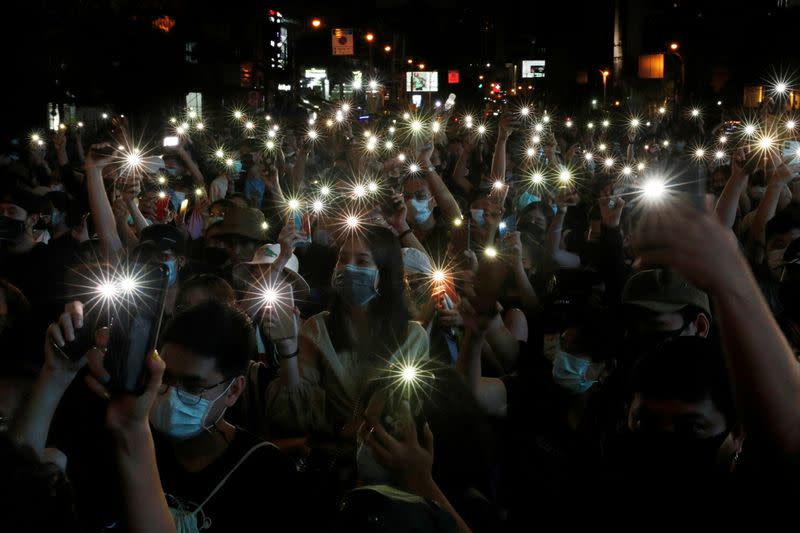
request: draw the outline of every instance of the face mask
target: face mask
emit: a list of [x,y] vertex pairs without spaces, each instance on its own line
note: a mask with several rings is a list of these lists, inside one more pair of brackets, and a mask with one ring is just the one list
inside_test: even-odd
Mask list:
[[172,194],[172,203],[173,207],[176,211],[179,210],[181,204],[186,197],[186,192],[174,191]]
[[470,209],[472,220],[480,226],[483,226],[485,222],[484,217],[484,209]]
[[553,362],[553,377],[557,384],[573,394],[582,394],[589,390],[596,380],[586,378],[587,372],[593,364],[587,359],[576,357],[564,351],[559,351]]
[[134,224],[134,220],[132,216],[133,215],[128,215],[127,221],[126,221],[128,226],[132,226]]
[[64,192],[65,192],[65,186],[62,184],[55,184],[57,185],[53,185],[50,187],[51,191]]
[[206,229],[215,223],[223,220],[224,218],[223,216],[220,216],[216,217],[208,217],[206,221]]
[[359,307],[363,307],[378,296],[377,285],[378,287],[378,270],[374,268],[346,265],[344,269],[334,270],[331,286],[337,292],[348,305]]
[[64,218],[64,213],[61,212],[57,210],[52,211],[51,219],[51,223],[52,227],[56,227],[61,224]]
[[177,175],[177,168],[165,168],[166,172],[172,177],[176,177]]
[[374,457],[370,448],[362,442],[358,446],[356,456],[358,477],[363,483],[368,485],[381,484],[389,484],[392,479],[390,472],[377,462]]
[[205,430],[209,430],[224,415],[224,409],[220,414],[210,425],[204,425],[205,420],[214,403],[226,394],[233,383],[233,380],[224,391],[212,401],[204,398],[182,392],[179,398],[176,387],[169,387],[167,392],[157,397],[150,413],[150,422],[155,429],[171,438],[183,440],[196,436]]
[[540,201],[540,197],[534,195],[527,191],[525,191],[518,197],[517,202],[517,208],[520,210],[533,203]]
[[0,240],[15,240],[21,236],[25,231],[25,222],[17,220],[4,216],[0,216]]
[[168,271],[168,288],[172,287],[176,284],[178,275],[176,263],[176,259],[171,259],[163,262],[166,267],[167,267]]
[[232,168],[234,173],[241,173],[242,171],[242,164],[241,160],[234,160]]
[[783,265],[784,261],[784,256],[786,248],[769,251],[767,257],[768,265],[770,270],[773,271],[780,269]]
[[410,198],[410,203],[413,209],[414,214],[413,216],[416,224],[422,224],[430,218],[432,211],[428,206],[430,200],[419,201],[414,198]]

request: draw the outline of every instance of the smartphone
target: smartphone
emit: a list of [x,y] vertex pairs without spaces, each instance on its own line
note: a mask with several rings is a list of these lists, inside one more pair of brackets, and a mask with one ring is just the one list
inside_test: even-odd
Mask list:
[[303,236],[306,239],[295,244],[295,247],[308,247],[312,242],[310,218],[307,213],[303,213],[300,209],[294,211],[292,215],[294,224],[295,226]]
[[281,280],[274,289],[274,298],[264,304],[264,313],[268,316],[275,322],[274,326],[270,327],[267,331],[269,339],[273,341],[296,337],[298,333],[299,329],[298,317],[294,314],[294,298],[292,285],[287,281]]
[[109,327],[109,343],[104,360],[104,365],[110,376],[108,385],[109,390],[137,394],[143,391],[147,381],[146,359],[157,346],[163,319],[168,280],[168,268],[164,265],[136,264],[129,270],[135,274],[137,288],[134,293],[128,296],[123,295],[114,306]]
[[174,147],[178,146],[180,142],[180,138],[177,136],[166,136],[163,140],[163,147]]
[[189,203],[189,199],[185,199],[180,203],[179,218],[182,222],[183,220],[184,222],[185,218]]

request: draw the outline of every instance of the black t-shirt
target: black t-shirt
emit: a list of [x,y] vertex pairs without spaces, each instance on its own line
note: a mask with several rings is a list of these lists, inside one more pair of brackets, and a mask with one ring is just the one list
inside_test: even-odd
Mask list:
[[[301,497],[298,490],[297,473],[293,462],[276,447],[268,445],[256,450],[233,472],[224,484],[204,506],[197,518],[199,526],[203,524],[203,518],[210,522],[209,532],[262,531],[282,531],[303,522],[296,509]],[[239,428],[235,437],[223,455],[200,472],[188,472],[181,467],[166,439],[155,432],[156,454],[161,481],[170,506],[177,509],[179,501],[187,511],[191,512],[207,498],[250,449],[264,441]]]

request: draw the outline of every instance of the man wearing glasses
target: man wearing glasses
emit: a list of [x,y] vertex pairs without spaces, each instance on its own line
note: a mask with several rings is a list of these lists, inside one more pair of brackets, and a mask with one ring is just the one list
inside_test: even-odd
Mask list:
[[291,460],[274,446],[229,423],[223,418],[226,410],[235,404],[245,388],[244,374],[255,348],[252,324],[244,313],[226,304],[210,301],[190,308],[176,315],[164,332],[161,353],[166,365],[162,388],[150,414],[156,446],[156,456],[163,487],[176,522],[210,531],[248,531],[257,526],[296,523],[297,517],[291,505],[300,499],[296,493],[296,470]]

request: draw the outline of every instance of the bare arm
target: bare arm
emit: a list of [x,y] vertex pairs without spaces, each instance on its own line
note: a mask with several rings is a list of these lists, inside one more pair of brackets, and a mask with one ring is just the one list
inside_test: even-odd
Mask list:
[[94,219],[96,228],[105,253],[109,257],[115,256],[122,248],[122,243],[117,232],[113,211],[108,199],[103,181],[102,169],[111,162],[110,158],[96,160],[92,150],[108,146],[108,142],[101,145],[95,145],[90,149],[89,156],[86,160],[85,166],[90,210]]
[[733,390],[748,436],[777,449],[796,465],[800,452],[800,369],[786,340],[772,315],[732,233],[713,216],[687,207],[675,207],[659,222],[647,223],[640,231],[636,241],[637,249],[645,250],[638,261],[641,266],[670,265],[696,285],[708,291],[714,300],[720,323],[720,334]]
[[186,166],[193,178],[194,182],[197,186],[204,187],[205,183],[205,179],[200,170],[199,167],[183,144],[178,147],[177,152]]
[[731,175],[722,192],[716,206],[715,211],[719,219],[726,227],[731,228],[733,227],[740,199],[742,195],[745,191],[748,183],[748,176],[744,171],[740,158],[744,155],[735,154],[732,156]]

